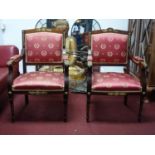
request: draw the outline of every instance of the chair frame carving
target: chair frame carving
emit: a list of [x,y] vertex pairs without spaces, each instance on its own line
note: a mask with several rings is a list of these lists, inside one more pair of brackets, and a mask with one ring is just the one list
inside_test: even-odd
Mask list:
[[[101,33],[112,33],[127,34],[128,36],[128,45],[127,49],[128,57],[127,61],[128,60],[127,64],[113,64],[97,63],[98,62],[93,63],[91,54],[88,56],[87,67],[87,94],[86,113],[86,121],[89,122],[90,120],[90,107],[91,95],[95,94],[98,95],[120,96],[124,96],[124,105],[127,106],[127,100],[129,95],[139,95],[140,97],[140,103],[138,115],[138,122],[141,122],[142,111],[143,107],[144,99],[146,92],[146,69],[147,67],[145,62],[144,59],[140,58],[141,57],[131,55],[129,51],[130,51],[129,42],[131,41],[130,38],[130,32],[126,31],[118,30],[116,30],[112,28],[108,28],[108,29],[102,31]],[[121,66],[125,67],[124,70],[124,72],[130,74],[130,61],[132,62],[139,67],[139,71],[136,75],[134,74],[135,77],[139,76],[140,78],[140,82],[142,86],[142,91],[98,91],[92,90],[92,74],[93,66]],[[88,52],[91,53],[92,51]]]
[[[69,87],[68,80],[68,71],[69,63],[66,55],[64,58],[63,58],[62,58],[62,62],[54,63],[28,63],[24,60],[26,60],[25,53],[25,34],[31,33],[44,32],[49,32],[53,33],[54,32],[50,29],[40,28],[42,29],[35,29],[23,30],[22,33],[22,46],[23,44],[22,50],[20,55],[18,55],[12,59],[9,60],[7,64],[8,66],[9,71],[8,82],[8,91],[9,101],[11,108],[12,122],[16,121],[15,120],[14,104],[13,100],[14,94],[24,94],[25,96],[25,103],[27,106],[29,102],[29,98],[28,95],[44,95],[49,94],[60,93],[64,94],[64,120],[66,123],[67,119],[67,112],[68,94]],[[27,72],[27,66],[36,65],[61,65],[63,66],[64,76],[64,89],[60,90],[61,89],[55,90],[32,90],[34,91],[26,90],[15,90],[12,88],[13,80],[13,66],[21,61],[22,59],[23,61],[23,74]],[[63,50],[62,52],[62,57],[63,57]]]

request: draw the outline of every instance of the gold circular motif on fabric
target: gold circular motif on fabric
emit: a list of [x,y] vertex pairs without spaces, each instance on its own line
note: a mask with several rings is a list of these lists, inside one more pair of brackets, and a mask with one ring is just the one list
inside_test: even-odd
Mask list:
[[110,57],[114,56],[113,55],[113,52],[107,52],[107,56]]
[[103,43],[100,45],[101,49],[106,49],[107,45],[104,43]]
[[39,43],[35,43],[34,46],[34,48],[38,49],[40,46],[40,44]]
[[49,43],[48,46],[51,50],[54,46],[54,44],[53,43]]
[[61,56],[60,51],[55,51],[55,55],[58,56],[60,56],[60,54]]
[[29,51],[28,52],[28,56],[30,56],[30,58],[33,54],[33,51],[31,50]]
[[118,44],[114,44],[114,49],[118,50],[119,48],[120,50],[120,44],[116,43]]
[[99,51],[94,51],[93,54],[95,57],[99,56]]
[[47,56],[47,52],[48,51],[45,50],[41,51],[41,56],[45,56],[43,57]]
[[124,57],[126,56],[126,53],[125,52],[121,52],[121,56]]

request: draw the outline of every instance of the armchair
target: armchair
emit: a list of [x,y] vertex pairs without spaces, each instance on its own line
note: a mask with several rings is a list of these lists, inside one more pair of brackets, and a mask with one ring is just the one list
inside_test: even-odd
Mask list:
[[[12,121],[15,121],[14,106],[13,98],[14,94],[25,94],[25,102],[26,106],[29,102],[28,96],[31,95],[43,95],[57,93],[62,93],[64,97],[64,121],[67,121],[67,112],[68,90],[68,64],[67,57],[63,57],[62,51],[63,49],[63,35],[58,33],[54,33],[49,29],[33,29],[31,30],[23,30],[22,34],[23,42],[23,46],[21,55],[16,56],[16,57],[8,62],[9,72],[9,92],[8,90],[10,104],[11,106]],[[27,66],[30,65],[59,65],[63,66],[63,72],[57,73],[59,72],[41,71],[27,72]],[[13,65],[19,62],[21,60],[23,60],[23,72],[25,72],[13,80],[12,75]]]
[[[9,59],[13,59],[14,56],[19,54],[19,51],[17,47],[13,45],[1,45],[0,48],[0,93],[2,93],[6,88],[7,90],[7,81],[8,73],[7,62]],[[13,74],[14,72],[13,76],[16,77],[18,74],[19,76],[18,62],[14,69]]]
[[[146,89],[145,74],[145,68],[146,66],[143,59],[139,57],[130,55],[129,51],[128,42],[130,41],[130,37],[129,33],[125,31],[115,30],[111,28],[105,30],[101,33],[97,34],[93,34],[91,37],[91,55],[88,56],[88,60],[87,67],[88,65],[87,78],[87,98],[86,119],[88,123],[90,119],[90,115],[89,113],[90,109],[91,95],[95,94],[106,95],[120,95],[124,96],[124,104],[127,105],[127,99],[129,95],[139,95],[140,97],[140,102],[138,116],[138,120],[140,123],[142,113],[143,105],[144,101],[143,101]],[[124,71],[123,73],[113,72],[94,72],[93,69],[94,66],[120,66],[124,67]],[[140,76],[133,75],[130,71],[130,61],[131,61],[136,64],[139,68],[140,74],[139,73]]]

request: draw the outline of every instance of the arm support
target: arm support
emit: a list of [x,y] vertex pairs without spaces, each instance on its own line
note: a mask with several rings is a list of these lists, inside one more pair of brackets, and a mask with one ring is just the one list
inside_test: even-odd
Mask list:
[[67,92],[68,92],[69,88],[69,63],[68,56],[66,55],[63,56],[64,66],[64,80],[65,78],[64,82],[65,80],[64,87],[64,91]]
[[22,55],[16,55],[12,57],[11,57],[9,61],[8,60],[7,65],[9,70],[8,79],[8,89],[11,90],[11,88],[13,80],[14,79],[19,75],[19,61],[22,60]]
[[87,59],[87,92],[91,92],[91,88],[92,76],[92,56],[89,55]]
[[136,56],[130,56],[130,60],[139,67],[140,80],[142,87],[143,91],[146,91],[146,77],[147,79],[146,74],[147,65],[144,60],[145,59],[140,58],[142,57]]

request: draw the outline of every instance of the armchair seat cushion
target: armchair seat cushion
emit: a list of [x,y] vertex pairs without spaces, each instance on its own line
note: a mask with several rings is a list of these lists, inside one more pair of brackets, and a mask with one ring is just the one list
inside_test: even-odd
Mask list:
[[64,75],[63,73],[47,72],[43,72],[40,71],[36,72],[32,72],[23,74],[16,78],[13,82],[13,86],[12,86],[14,90],[55,90],[60,89],[60,90],[64,88]]
[[8,72],[8,68],[7,67],[3,67],[1,68],[0,69],[0,92],[3,91],[3,88],[4,90],[7,86],[7,80]]
[[142,89],[140,82],[137,78],[129,74],[123,73],[108,72],[104,73],[98,72],[94,72],[92,78],[92,90],[101,91],[141,91]]

